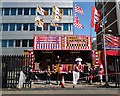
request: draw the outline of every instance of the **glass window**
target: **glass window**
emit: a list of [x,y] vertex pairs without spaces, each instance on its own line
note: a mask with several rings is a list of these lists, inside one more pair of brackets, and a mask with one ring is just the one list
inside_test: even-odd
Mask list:
[[1,30],[2,24],[0,24],[0,32]]
[[34,23],[31,23],[30,26],[30,31],[35,31],[35,27]]
[[22,8],[18,8],[18,15],[22,15]]
[[70,15],[73,16],[73,9],[70,9]]
[[2,40],[2,47],[7,47],[7,40]]
[[36,8],[31,8],[31,15],[35,15],[36,13]]
[[11,15],[16,15],[16,8],[11,8]]
[[28,31],[28,24],[23,24],[23,31]]
[[27,40],[22,40],[22,47],[27,47]]
[[[57,27],[57,30],[61,30],[61,27]],[[62,25],[60,24],[59,24],[60,26]]]
[[15,24],[10,24],[10,31],[15,31]]
[[24,8],[24,15],[29,15],[29,8]]
[[9,15],[10,8],[9,10],[9,8],[5,8],[4,11],[4,15]]
[[3,14],[4,9],[2,7],[2,16]]
[[15,47],[20,47],[20,40],[15,40]]
[[52,8],[50,8],[50,15],[52,15]]
[[33,40],[31,40],[33,39],[29,40],[29,47],[33,47]]
[[17,29],[15,30],[19,31],[23,30],[20,28],[22,28],[22,24],[17,24]]
[[55,26],[50,26],[50,31],[55,31]]
[[73,31],[73,24],[70,24],[70,31]]
[[68,8],[64,8],[63,11],[63,15],[68,15]]
[[48,25],[50,24],[46,23],[45,26],[46,26],[45,30],[48,30]]
[[37,31],[42,31],[42,27],[38,27],[37,25]]
[[43,8],[46,12],[48,12],[49,15],[49,8]]
[[8,31],[8,24],[3,24],[3,31]]
[[14,40],[10,40],[8,41],[9,43],[9,47],[14,47]]
[[63,24],[63,31],[68,31],[68,24]]

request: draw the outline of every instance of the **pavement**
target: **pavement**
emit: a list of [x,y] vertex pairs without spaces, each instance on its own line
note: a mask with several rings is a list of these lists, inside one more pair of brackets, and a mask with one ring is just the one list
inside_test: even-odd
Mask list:
[[[32,84],[31,88],[24,88],[20,89],[14,88],[15,89],[11,88],[13,89],[8,88],[10,89],[4,89],[2,90],[2,94],[27,94],[27,95],[24,96],[32,96],[28,94],[68,94],[72,95],[70,94],[114,94],[111,96],[120,96],[120,88],[114,88],[115,85],[113,83],[109,83],[110,86],[107,89],[104,85],[106,84],[104,82],[101,86],[99,82],[95,82],[92,84],[87,83],[83,82],[78,82],[78,83],[75,87],[74,89],[73,86],[72,81],[66,81],[65,84],[65,88],[61,88],[61,86],[60,85],[56,85],[56,81],[52,81],[51,84],[52,85],[47,85],[46,86],[45,81],[35,81],[33,82],[32,83]],[[9,95],[12,96],[17,96],[15,95]],[[1,95],[4,96],[8,96],[6,95]]]

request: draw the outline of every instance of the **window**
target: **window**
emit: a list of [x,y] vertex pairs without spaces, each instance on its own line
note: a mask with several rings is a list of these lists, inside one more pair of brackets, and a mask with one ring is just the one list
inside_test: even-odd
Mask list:
[[47,12],[48,12],[49,15],[49,9],[47,8],[42,8]]
[[31,15],[35,15],[36,13],[36,8],[31,8]]
[[5,8],[4,11],[4,15],[9,15],[9,11],[10,9],[9,8]]
[[28,24],[23,24],[23,31],[28,31]]
[[50,15],[52,15],[52,8],[50,8]]
[[11,8],[11,15],[16,15],[16,8]]
[[7,40],[2,40],[2,47],[7,47]]
[[73,24],[70,24],[70,31],[73,31]]
[[10,31],[15,31],[15,24],[10,24]]
[[30,31],[35,31],[35,27],[34,23],[31,23],[30,26]]
[[50,26],[50,31],[55,31],[55,27],[54,26]]
[[63,29],[64,31],[68,31],[68,24],[63,24]]
[[[61,27],[57,27],[57,30],[61,30]],[[62,25],[60,24],[59,24],[60,26]]]
[[45,30],[48,30],[48,25],[50,24],[46,23],[46,27]]
[[17,24],[17,31],[21,31],[22,25],[23,24]]
[[31,40],[33,39],[29,40],[29,47],[33,47],[33,40]]
[[22,15],[22,8],[18,8],[18,15]]
[[9,43],[9,47],[14,47],[14,40],[9,40],[8,43]]
[[64,8],[66,9],[63,9],[63,15],[68,15],[68,8]]
[[29,15],[29,8],[24,8],[24,15]]
[[0,24],[0,32],[1,30],[2,24]]
[[73,11],[74,10],[70,9],[70,15],[73,16]]
[[37,25],[37,31],[42,31],[42,27],[38,27]]
[[3,24],[3,31],[8,31],[8,24]]
[[27,47],[27,40],[22,40],[22,47]]
[[4,9],[2,7],[2,16],[3,14]]
[[20,40],[15,40],[15,47],[20,47]]

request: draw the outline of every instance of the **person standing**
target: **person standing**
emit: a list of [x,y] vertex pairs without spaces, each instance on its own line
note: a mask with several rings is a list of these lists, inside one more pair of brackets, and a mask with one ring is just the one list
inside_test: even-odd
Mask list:
[[56,82],[58,86],[59,84],[59,68],[61,61],[61,59],[59,55],[58,55],[55,62],[56,64],[55,63],[56,67],[55,65],[56,69],[55,68],[56,71]]
[[81,65],[82,59],[78,56],[75,60],[77,64]]
[[73,88],[74,88],[76,84],[77,86],[77,81],[78,81],[80,73],[79,75],[80,71],[79,66],[79,64],[76,64],[74,67],[73,74]]
[[46,72],[46,84],[51,84],[50,80],[51,82],[51,79],[50,74],[51,76],[50,66],[48,66]]

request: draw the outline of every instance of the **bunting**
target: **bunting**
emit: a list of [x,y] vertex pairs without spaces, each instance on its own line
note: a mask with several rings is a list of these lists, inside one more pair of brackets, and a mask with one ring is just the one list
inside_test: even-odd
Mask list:
[[41,16],[42,15],[47,16],[48,14],[48,12],[43,9],[39,6],[36,8],[36,16],[38,12]]
[[43,19],[38,16],[36,16],[35,19],[35,26],[41,27],[45,30],[46,29],[46,25],[44,23]]
[[60,26],[59,24],[55,24],[61,21],[62,19],[63,10],[58,8],[59,7],[53,6],[52,9],[52,13],[51,26],[61,27]]
[[75,6],[74,11],[82,15],[84,14],[82,7],[81,9],[76,3]]
[[94,29],[97,33],[99,26],[98,22],[100,22],[100,11],[98,10],[93,6],[92,5],[92,10],[91,23],[91,27],[94,28]]
[[76,13],[74,13],[74,25],[76,28],[80,28],[83,29],[84,28],[82,24],[80,24],[80,20],[79,19],[76,15]]

